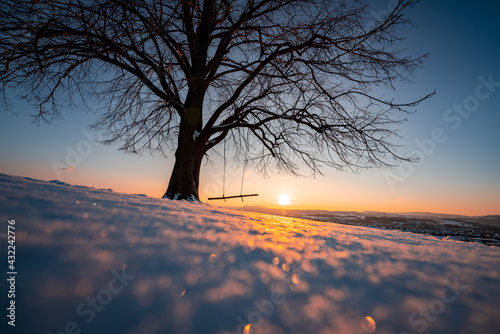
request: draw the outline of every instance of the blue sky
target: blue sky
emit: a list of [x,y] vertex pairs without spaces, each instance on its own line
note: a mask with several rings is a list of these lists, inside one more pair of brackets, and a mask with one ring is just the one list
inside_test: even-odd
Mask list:
[[[401,180],[400,170],[373,170],[356,174],[324,169],[324,176],[315,179],[276,175],[266,179],[251,170],[247,171],[245,191],[260,193],[261,197],[245,201],[247,205],[259,204],[273,206],[282,194],[289,194],[293,207],[343,210],[424,211],[471,214],[500,214],[500,86],[493,85],[490,91],[478,77],[500,83],[500,1],[435,1],[425,0],[408,12],[416,27],[407,27],[403,33],[407,39],[404,44],[411,55],[430,53],[423,67],[415,73],[414,84],[397,86],[397,92],[387,92],[399,100],[415,99],[436,90],[436,96],[421,104],[400,129],[406,146],[400,153],[410,153],[420,149],[414,142],[431,139],[434,129],[441,129],[447,141],[436,143],[434,153],[424,156],[425,160]],[[30,116],[35,110],[23,101],[14,99],[16,115],[2,110],[0,114],[0,172],[49,180],[59,177],[53,168],[54,162],[64,164],[70,150],[88,149],[87,138],[83,133],[97,118],[95,114],[69,112],[52,124],[32,125]],[[93,142],[77,165],[72,173],[63,173],[64,182],[133,193],[145,193],[151,196],[161,196],[165,191],[173,164],[172,158],[126,155],[118,151],[116,146],[107,147]],[[202,172],[200,189],[202,198],[222,193],[220,160],[213,166],[206,166]],[[446,122],[444,115],[457,104],[473,101],[479,85],[481,94],[491,93],[474,108],[455,130],[452,126],[455,122]],[[229,168],[227,192],[239,193],[242,168]],[[374,9],[380,11],[390,6],[391,1],[374,1]],[[386,180],[395,180],[392,185]]]

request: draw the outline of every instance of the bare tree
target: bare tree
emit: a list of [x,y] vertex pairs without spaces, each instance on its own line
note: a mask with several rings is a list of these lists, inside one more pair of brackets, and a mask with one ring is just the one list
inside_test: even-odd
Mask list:
[[399,103],[374,92],[382,88],[394,89],[395,82],[409,80],[414,70],[421,65],[423,57],[411,57],[398,48],[400,27],[410,22],[402,15],[405,8],[415,4],[416,0],[400,0],[395,8],[383,20],[370,23],[368,2],[353,0],[170,0],[63,0],[37,1],[3,0],[0,13],[0,68],[3,93],[8,88],[23,89],[24,97],[37,104],[37,117],[49,121],[71,106],[81,108],[90,97],[103,105],[102,116],[94,126],[109,135],[107,143],[119,141],[126,152],[157,151],[165,154],[175,149],[175,165],[164,197],[179,199],[198,199],[199,173],[204,156],[224,139],[230,140],[237,158],[247,160],[262,171],[278,168],[297,174],[301,161],[315,172],[323,165],[341,169],[359,169],[377,166],[386,166],[408,159],[397,154],[393,138],[398,133],[393,127],[403,121],[405,114],[422,100]]

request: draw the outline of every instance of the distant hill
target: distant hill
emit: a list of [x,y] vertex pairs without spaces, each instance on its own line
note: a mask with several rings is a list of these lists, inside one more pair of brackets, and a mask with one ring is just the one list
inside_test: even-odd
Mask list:
[[393,212],[393,213],[374,211],[365,211],[361,212],[353,211],[340,211],[318,210],[306,210],[290,209],[270,208],[260,205],[255,206],[244,206],[238,209],[246,211],[264,213],[268,214],[289,216],[320,215],[326,215],[343,217],[347,216],[362,217],[377,217],[406,218],[413,218],[434,220],[451,219],[481,223],[490,225],[491,224],[496,224],[500,225],[500,215],[475,216],[471,216],[452,214],[445,214],[426,212]]

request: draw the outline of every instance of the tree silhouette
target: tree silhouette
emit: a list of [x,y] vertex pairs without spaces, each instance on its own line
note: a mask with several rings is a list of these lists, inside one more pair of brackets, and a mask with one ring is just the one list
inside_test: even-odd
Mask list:
[[201,162],[211,149],[226,139],[238,159],[244,159],[263,172],[277,168],[296,174],[302,162],[315,172],[323,165],[341,169],[357,169],[390,165],[408,159],[397,154],[393,138],[398,133],[393,127],[403,121],[406,112],[430,95],[416,101],[397,103],[376,92],[380,87],[393,89],[396,82],[409,80],[414,70],[421,65],[423,57],[411,57],[398,48],[400,27],[410,22],[403,16],[404,9],[415,4],[415,0],[401,0],[383,20],[372,21],[367,2],[339,0],[189,0],[166,1],[152,0],[86,0],[6,1],[0,5],[0,65],[4,104],[8,105],[5,89],[23,89],[24,97],[37,105],[37,118],[50,121],[68,107],[83,108],[91,97],[102,106],[101,117],[94,127],[108,134],[106,143],[121,142],[121,150],[134,153],[146,150],[166,154],[175,149],[175,163],[165,197],[179,199],[197,199]]

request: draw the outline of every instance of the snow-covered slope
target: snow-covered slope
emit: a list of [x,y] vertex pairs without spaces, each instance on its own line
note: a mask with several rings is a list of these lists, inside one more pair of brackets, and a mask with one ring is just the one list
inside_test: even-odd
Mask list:
[[7,272],[7,220],[16,220],[16,327],[7,326],[6,307],[8,286],[2,283],[2,327],[13,333],[91,333],[95,334],[204,333],[397,333],[500,333],[500,248],[448,240],[408,233],[326,223],[237,211],[207,205],[165,200],[39,181],[0,174],[1,248],[5,255],[1,271]]

